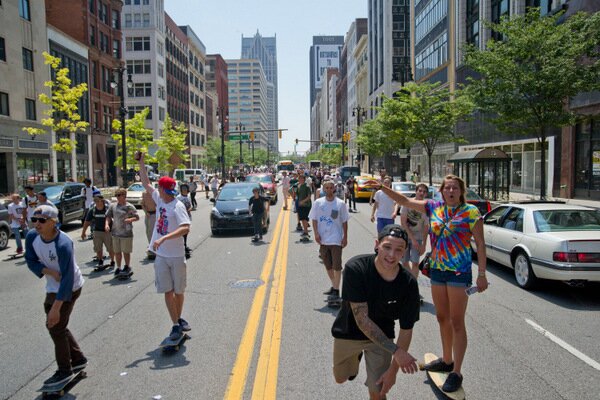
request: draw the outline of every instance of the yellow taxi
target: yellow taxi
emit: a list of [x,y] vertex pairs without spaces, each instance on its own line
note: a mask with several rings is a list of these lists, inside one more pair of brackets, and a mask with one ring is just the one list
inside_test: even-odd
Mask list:
[[377,178],[373,176],[369,176],[365,175],[366,176],[361,176],[354,178],[356,179],[355,188],[355,195],[357,199],[365,198],[366,199],[370,199],[372,193],[377,191],[381,185]]

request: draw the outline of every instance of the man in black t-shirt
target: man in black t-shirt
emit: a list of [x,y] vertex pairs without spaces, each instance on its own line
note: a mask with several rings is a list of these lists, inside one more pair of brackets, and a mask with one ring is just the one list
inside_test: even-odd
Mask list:
[[82,240],[85,240],[86,236],[87,226],[94,227],[94,234],[93,239],[94,249],[98,262],[98,268],[101,269],[104,267],[103,247],[106,247],[108,253],[110,258],[110,267],[115,267],[114,254],[112,247],[112,242],[111,233],[105,231],[106,213],[108,209],[108,205],[105,200],[102,194],[99,192],[94,195],[94,204],[87,212],[84,218],[84,222],[81,235]]
[[[367,368],[367,377],[366,381],[371,399],[385,399],[387,393],[394,384],[399,368],[404,373],[413,373],[417,371],[416,359],[408,353],[414,324],[419,318],[419,294],[417,282],[412,275],[401,266],[400,262],[407,248],[408,238],[403,228],[395,223],[384,227],[380,233],[376,242],[377,254],[355,256],[346,263],[343,274],[342,295],[343,303],[332,327],[332,333],[334,337],[333,370],[336,382],[341,383],[356,378],[361,358],[364,352]],[[400,330],[396,342],[393,341],[395,320],[399,320]]]
[[258,186],[253,189],[253,196],[249,200],[249,210],[252,218],[254,230],[254,234],[253,241],[262,240],[262,222],[265,211],[268,211],[268,204],[266,210],[265,207],[265,202],[267,205],[270,200],[266,197],[260,195]]

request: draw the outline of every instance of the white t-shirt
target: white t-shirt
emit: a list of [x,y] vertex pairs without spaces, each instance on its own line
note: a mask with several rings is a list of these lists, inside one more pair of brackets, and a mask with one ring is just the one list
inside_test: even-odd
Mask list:
[[22,201],[17,204],[13,202],[11,202],[8,206],[8,212],[12,217],[11,225],[10,223],[11,228],[18,228],[22,225],[19,221],[23,216],[23,212],[25,208],[25,204]]
[[407,215],[407,227],[418,239],[422,239],[422,232],[428,229],[429,220],[425,214],[409,208],[405,206],[402,206],[400,216]]
[[27,212],[27,217],[28,221],[31,221],[31,218],[38,204],[38,200],[36,195],[31,196],[26,196]]
[[190,225],[191,222],[188,216],[186,208],[181,201],[174,199],[170,203],[165,203],[160,197],[158,190],[153,190],[152,197],[156,204],[156,220],[149,246],[149,250],[156,253],[157,256],[166,257],[180,257],[185,255],[184,240],[182,236],[174,239],[164,241],[156,251],[153,248],[154,242],[160,238],[172,232],[182,225]]
[[314,202],[309,215],[309,220],[316,220],[317,224],[318,232],[321,237],[321,244],[326,245],[340,245],[343,238],[343,224],[349,220],[349,214],[345,202],[336,197],[332,201],[328,201],[326,197],[321,197]]
[[289,190],[290,182],[290,177],[286,175],[284,178],[283,176],[281,181],[282,183],[282,187],[284,188],[288,188]]
[[376,217],[379,218],[384,218],[391,219],[395,209],[395,202],[387,195],[383,191],[379,190],[374,194],[374,200],[377,204]]
[[81,195],[86,197],[85,198],[85,208],[87,209],[94,205],[93,194],[95,187],[93,186],[88,187],[86,186],[81,189]]

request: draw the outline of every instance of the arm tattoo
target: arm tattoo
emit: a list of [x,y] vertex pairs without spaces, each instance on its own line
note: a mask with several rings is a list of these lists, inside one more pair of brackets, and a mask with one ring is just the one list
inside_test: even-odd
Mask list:
[[392,354],[394,354],[398,348],[396,344],[389,338],[385,334],[368,316],[368,306],[366,302],[364,303],[350,303],[353,314],[359,329],[370,339],[377,345]]

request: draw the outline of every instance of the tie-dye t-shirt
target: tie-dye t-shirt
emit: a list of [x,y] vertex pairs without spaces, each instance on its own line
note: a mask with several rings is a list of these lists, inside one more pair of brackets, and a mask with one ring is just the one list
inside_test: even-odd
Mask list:
[[449,207],[442,201],[428,200],[425,205],[426,213],[430,220],[430,234],[431,244],[435,243],[436,251],[432,250],[433,256],[431,268],[443,271],[467,272],[471,272],[472,261],[470,240],[472,236],[472,230],[474,226],[481,217],[480,213],[477,207],[468,203],[455,207]]

